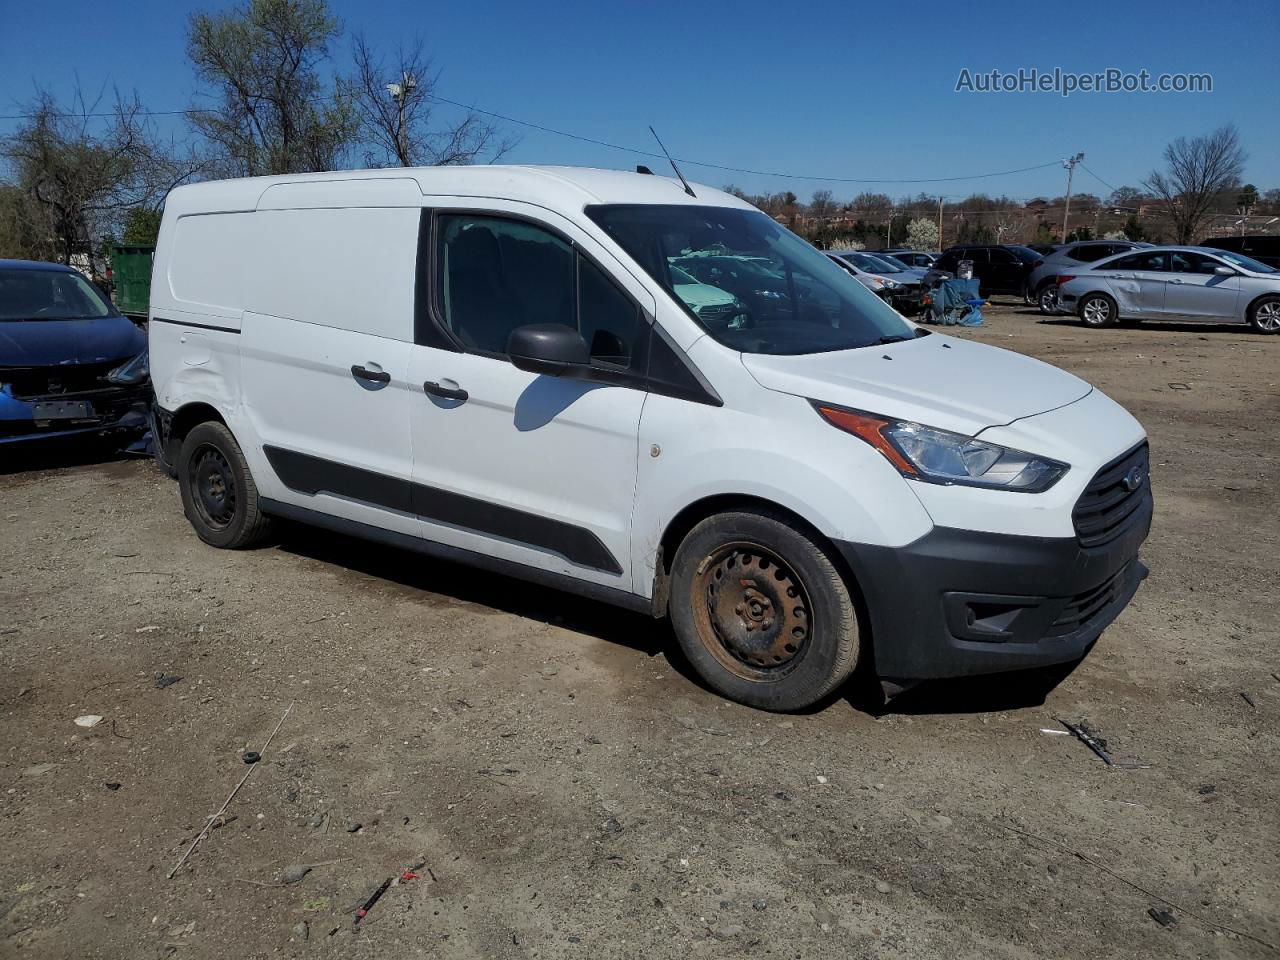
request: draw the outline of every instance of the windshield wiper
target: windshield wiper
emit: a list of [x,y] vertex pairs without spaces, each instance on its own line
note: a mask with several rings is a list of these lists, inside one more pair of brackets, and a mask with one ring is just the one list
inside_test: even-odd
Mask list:
[[915,338],[914,336],[898,335],[885,335],[868,345],[886,345],[900,342],[904,342]]

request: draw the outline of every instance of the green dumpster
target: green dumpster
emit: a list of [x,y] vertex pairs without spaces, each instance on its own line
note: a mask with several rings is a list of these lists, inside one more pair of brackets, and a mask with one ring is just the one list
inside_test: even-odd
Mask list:
[[151,244],[114,243],[111,247],[111,256],[113,300],[124,315],[146,319],[149,311],[149,297],[155,246]]

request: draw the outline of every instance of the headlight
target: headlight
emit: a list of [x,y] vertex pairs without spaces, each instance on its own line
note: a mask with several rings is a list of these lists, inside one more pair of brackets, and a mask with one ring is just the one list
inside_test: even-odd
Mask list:
[[901,285],[897,281],[890,279],[883,279],[882,282],[885,288],[890,289],[895,289]]
[[128,361],[112,370],[106,375],[106,379],[113,384],[122,385],[136,385],[145,382],[149,376],[149,356],[147,349],[143,351]]
[[1053,486],[1069,469],[1069,465],[962,435],[922,425],[815,403],[815,409],[831,424],[862,439],[874,447],[907,478],[933,483],[955,484],[1032,493],[1042,492]]

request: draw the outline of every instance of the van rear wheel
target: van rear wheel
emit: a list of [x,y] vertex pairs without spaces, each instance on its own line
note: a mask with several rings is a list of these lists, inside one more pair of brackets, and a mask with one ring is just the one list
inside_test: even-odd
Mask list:
[[216,547],[234,549],[250,546],[260,541],[267,533],[271,520],[260,511],[256,486],[240,447],[226,426],[217,422],[206,422],[193,427],[183,442],[178,459],[178,478],[184,513],[202,541]]
[[842,576],[824,550],[787,519],[765,512],[743,512],[719,514],[701,522],[690,532],[678,550],[672,568],[670,615],[684,655],[709,685],[724,696],[753,707],[774,711],[798,710],[824,699],[845,681],[858,663],[860,640],[855,606]]

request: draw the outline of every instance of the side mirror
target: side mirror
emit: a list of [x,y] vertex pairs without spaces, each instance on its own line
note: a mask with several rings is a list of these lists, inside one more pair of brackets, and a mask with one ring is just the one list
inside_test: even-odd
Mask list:
[[1214,268],[1214,274],[1221,276],[1232,276],[1236,275],[1236,271],[1229,267],[1224,265],[1219,265]]
[[553,376],[573,376],[577,368],[589,369],[590,357],[588,345],[578,331],[566,325],[558,324],[532,324],[516,328],[510,334],[507,345],[507,353],[515,368],[529,372]]

